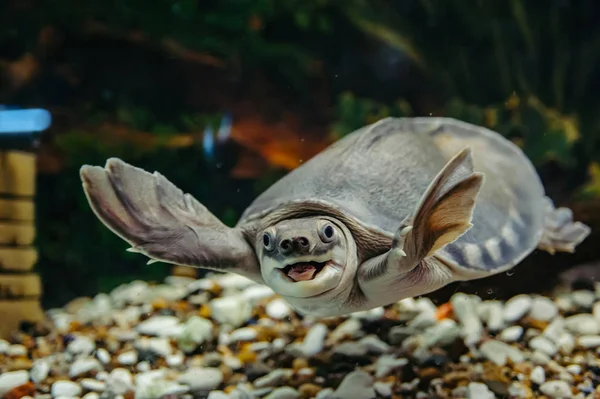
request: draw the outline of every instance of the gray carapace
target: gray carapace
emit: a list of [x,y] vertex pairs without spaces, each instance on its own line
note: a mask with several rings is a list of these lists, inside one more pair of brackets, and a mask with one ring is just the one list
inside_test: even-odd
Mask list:
[[84,165],[80,172],[85,193],[94,212],[105,225],[132,246],[129,250],[148,256],[151,260],[240,274],[270,287],[301,313],[322,316],[340,315],[393,303],[403,298],[428,293],[455,281],[477,279],[508,270],[537,248],[553,253],[557,251],[570,252],[591,232],[587,226],[573,221],[570,209],[555,207],[546,195],[534,167],[518,147],[493,131],[448,118],[386,118],[347,135],[272,185],[248,207],[234,228],[227,227],[196,200],[176,187],[159,173],[149,173],[115,158],[109,159],[104,167]]

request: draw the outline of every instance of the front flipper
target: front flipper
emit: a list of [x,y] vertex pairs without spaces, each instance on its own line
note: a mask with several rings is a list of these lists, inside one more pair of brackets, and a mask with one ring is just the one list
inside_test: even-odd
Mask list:
[[110,158],[104,167],[84,165],[80,171],[84,191],[95,214],[112,231],[132,246],[128,251],[141,253],[151,258],[150,262],[156,261],[237,273],[257,281],[261,281],[259,266],[254,251],[245,239],[240,229],[227,227],[222,223],[200,203],[190,195],[184,193],[159,173],[152,174],[115,158]]
[[[454,241],[471,228],[471,220],[477,195],[483,183],[483,174],[474,172],[470,148],[465,148],[448,162],[432,182],[422,197],[413,216],[407,219],[399,228],[394,237],[391,249],[386,253],[367,261],[360,266],[360,283],[364,291],[372,291],[372,287],[382,287],[375,280],[384,279],[380,282],[393,287],[397,281],[406,277],[408,273],[417,272],[416,267],[420,265],[432,268],[438,268],[439,263],[428,259],[441,248]],[[444,285],[451,281],[440,281],[439,284]],[[427,286],[438,285],[423,281]],[[413,287],[417,292],[422,287]],[[422,292],[410,295],[418,295]]]

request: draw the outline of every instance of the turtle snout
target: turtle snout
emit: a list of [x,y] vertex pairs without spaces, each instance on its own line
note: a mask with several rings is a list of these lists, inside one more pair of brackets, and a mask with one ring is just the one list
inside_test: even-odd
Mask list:
[[305,254],[309,252],[310,246],[310,241],[307,237],[301,236],[296,236],[298,237],[287,238],[280,241],[279,246],[280,252],[284,255],[289,255],[293,253],[300,254]]

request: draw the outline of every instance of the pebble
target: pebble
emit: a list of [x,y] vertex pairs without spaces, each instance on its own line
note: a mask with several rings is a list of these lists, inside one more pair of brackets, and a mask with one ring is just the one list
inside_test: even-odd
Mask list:
[[289,378],[293,375],[293,371],[289,369],[275,369],[266,375],[257,379],[253,383],[255,387],[260,388],[276,386],[281,384],[285,382]]
[[587,314],[583,313],[570,316],[564,319],[565,323],[565,327],[575,334],[582,335],[600,335],[600,324],[592,314]]
[[60,380],[53,383],[51,387],[51,394],[54,398],[59,397],[75,397],[80,396],[82,390],[81,386],[77,383],[72,381],[66,380]]
[[44,381],[48,376],[51,368],[49,362],[45,359],[39,359],[34,362],[33,366],[30,372],[30,376],[31,380],[35,383],[40,383]]
[[274,390],[263,398],[268,399],[297,399],[301,397],[301,395],[296,389],[289,387],[281,387]]
[[392,389],[393,383],[394,382],[389,382],[387,383],[379,381],[376,381],[373,386],[375,391],[381,396],[385,398],[391,397],[393,393]]
[[572,398],[572,392],[570,386],[567,382],[558,380],[554,380],[552,381],[548,381],[544,383],[540,386],[540,390],[543,394],[548,396],[552,398],[558,398],[563,399]]
[[465,339],[466,344],[469,345],[478,342],[481,338],[483,326],[478,314],[476,304],[471,296],[461,293],[453,295],[450,301],[452,305],[457,318],[462,327],[461,333]]
[[498,337],[501,340],[507,342],[514,342],[519,341],[522,336],[524,331],[523,327],[519,325],[514,325],[516,326],[512,326],[508,327],[501,332]]
[[103,368],[98,360],[90,357],[91,358],[80,358],[74,361],[71,365],[69,372],[69,376],[73,378],[73,377],[77,377],[88,373],[92,371],[99,371],[103,369]]
[[285,300],[278,298],[268,303],[265,309],[266,314],[271,318],[277,320],[281,320],[289,317],[292,313],[291,307],[289,305]]
[[92,378],[85,378],[80,381],[80,383],[82,388],[89,391],[103,392],[106,388],[106,382],[97,380]]
[[16,371],[6,372],[0,374],[0,397],[2,397],[11,390],[16,387],[25,384],[29,379],[29,372],[24,370]]
[[577,344],[582,347],[587,348],[595,348],[600,347],[600,335],[584,335],[577,338]]
[[316,323],[309,329],[301,345],[297,348],[300,352],[302,356],[307,357],[311,357],[319,353],[323,350],[325,343],[325,339],[327,335],[328,331],[327,326],[321,323]]
[[136,351],[128,351],[122,353],[118,355],[116,360],[118,364],[125,365],[132,365],[137,363],[138,359],[138,355]]
[[371,375],[361,370],[357,370],[347,374],[338,387],[334,392],[332,396],[336,398],[371,399],[375,398],[376,395],[374,387],[374,380]]
[[549,298],[541,296],[537,296],[533,298],[530,311],[529,312],[529,317],[535,320],[542,321],[550,321],[558,315],[559,310],[557,305]]
[[495,394],[489,389],[487,385],[477,382],[470,382],[467,388],[467,399],[495,399]]
[[121,395],[133,389],[133,377],[129,370],[122,368],[116,368],[111,371],[106,380],[107,390],[117,395]]
[[592,291],[584,290],[578,290],[571,293],[571,299],[574,304],[578,307],[582,309],[591,309],[594,304],[596,299],[594,294]]
[[240,326],[251,318],[253,309],[250,301],[245,300],[240,296],[231,296],[229,297],[223,297],[212,300],[210,304],[211,312],[215,321],[221,324],[226,324],[236,328]]
[[503,318],[505,322],[510,323],[514,323],[522,318],[530,311],[533,304],[533,300],[530,296],[522,294],[511,298],[505,303],[503,310]]
[[537,336],[529,341],[529,347],[534,350],[539,351],[548,355],[549,356],[553,356],[557,353],[558,349],[554,343],[548,339],[543,336]]
[[141,334],[152,336],[158,336],[165,335],[180,323],[179,318],[175,316],[162,315],[158,315],[150,318],[139,323],[136,327],[136,331]]
[[491,340],[486,341],[478,348],[484,357],[500,366],[506,365],[508,359],[515,363],[519,363],[524,361],[525,357],[521,350],[503,342],[491,339]]
[[107,350],[103,348],[99,348],[96,352],[96,356],[99,361],[104,364],[106,364],[110,363],[111,359],[111,355],[110,354]]
[[76,355],[88,356],[92,354],[96,347],[94,340],[89,337],[85,336],[76,336],[66,347],[67,352]]
[[217,388],[223,381],[223,372],[217,368],[212,368],[192,367],[187,369],[184,373],[180,375],[178,381],[189,386],[191,390],[195,392],[199,391],[206,392]]
[[538,385],[542,385],[545,381],[545,371],[543,367],[538,365],[531,370],[530,376],[530,380],[534,383]]

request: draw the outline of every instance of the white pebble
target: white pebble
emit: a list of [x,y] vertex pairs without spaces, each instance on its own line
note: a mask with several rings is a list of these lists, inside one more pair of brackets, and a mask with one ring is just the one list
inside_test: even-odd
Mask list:
[[0,339],[0,354],[8,354],[9,349],[11,345],[9,342],[3,339]]
[[543,336],[537,336],[529,341],[529,347],[534,350],[542,352],[549,356],[553,356],[557,353],[558,349],[554,343],[548,339]]
[[94,358],[79,358],[74,361],[71,365],[69,369],[69,375],[71,378],[80,376],[84,374],[88,373],[92,371],[98,371],[102,370],[102,367],[98,360]]
[[165,358],[166,362],[169,367],[178,367],[184,364],[185,358],[185,357],[182,352],[177,352],[177,353],[170,355]]
[[467,399],[495,399],[495,394],[489,389],[487,385],[477,382],[470,382],[467,388]]
[[592,314],[578,314],[565,318],[565,324],[566,328],[576,334],[583,335],[596,335],[600,334],[600,324]]
[[211,368],[191,367],[179,376],[179,382],[183,384],[189,385],[192,391],[209,391],[217,388],[222,382],[224,377],[222,371],[217,368]]
[[322,351],[324,347],[325,341],[328,331],[327,327],[321,323],[317,323],[310,328],[305,336],[303,341],[299,348],[304,357],[309,357],[314,356]]
[[584,335],[577,338],[577,344],[582,347],[585,348],[593,348],[600,347],[600,335]]
[[251,302],[239,296],[231,296],[218,298],[211,301],[209,306],[214,320],[221,324],[226,324],[235,328],[249,320],[252,315],[253,309]]
[[496,340],[487,340],[478,348],[484,357],[500,366],[506,365],[508,359],[515,363],[519,363],[524,361],[525,357],[522,351],[503,342]]
[[570,333],[564,332],[566,333],[561,334],[557,340],[555,341],[559,350],[564,354],[568,354],[567,355],[572,353],[576,346],[576,342],[574,337]]
[[506,342],[515,342],[519,340],[522,336],[524,331],[524,327],[517,325],[509,327],[508,327],[502,331],[499,335],[499,339]]
[[80,381],[81,386],[85,389],[85,390],[99,392],[103,392],[106,388],[106,384],[104,381],[100,381],[92,378],[85,378]]
[[582,368],[580,365],[576,364],[571,364],[565,367],[565,369],[570,373],[574,375],[578,375],[581,374],[582,370]]
[[229,336],[229,343],[236,343],[242,341],[252,341],[256,339],[258,335],[258,333],[256,329],[249,327],[245,327],[232,331]]
[[88,392],[88,393],[84,395],[81,399],[100,399],[100,395],[96,392]]
[[276,298],[267,304],[265,311],[268,316],[273,319],[279,320],[287,318],[291,315],[292,311],[290,307],[287,302],[280,298]]
[[76,397],[80,395],[82,391],[81,386],[77,383],[72,381],[64,380],[58,380],[52,384],[51,390],[51,394],[54,398],[61,396],[72,397]]
[[127,369],[121,368],[114,368],[110,373],[106,381],[108,390],[117,395],[124,394],[129,391],[133,389],[133,378],[131,374]]
[[152,336],[166,336],[171,331],[173,331],[173,327],[176,327],[180,322],[178,317],[165,315],[157,315],[150,318],[139,323],[136,328],[136,331],[141,334]]
[[87,356],[91,354],[96,348],[95,342],[90,337],[84,336],[76,336],[66,347],[67,352],[76,355],[80,355]]
[[110,354],[107,350],[103,348],[99,348],[96,352],[96,356],[101,363],[106,364],[110,363],[111,359],[111,355]]
[[213,335],[213,325],[210,320],[197,316],[191,316],[184,324],[180,333],[176,338],[178,347],[185,352],[191,352],[197,348],[198,346],[211,339]]
[[503,311],[503,304],[499,301],[494,300],[492,301],[484,301],[488,304],[487,307],[487,324],[488,330],[493,331],[498,331],[502,329],[505,325]]
[[136,351],[129,351],[121,353],[117,357],[117,363],[121,364],[122,365],[131,365],[135,364],[138,360],[138,355]]
[[[600,322],[600,301],[594,304],[592,311],[593,316],[595,317],[598,322]],[[0,352],[1,354],[1,349]]]
[[525,294],[521,294],[511,298],[506,302],[503,311],[503,317],[506,322],[510,323],[515,322],[523,317],[530,311],[533,301],[531,297]]
[[450,300],[455,314],[459,322],[462,326],[462,330],[461,332],[467,345],[473,344],[480,341],[483,328],[482,324],[477,311],[476,303],[472,296],[460,293],[457,293],[452,296]]
[[531,372],[530,375],[530,380],[534,383],[538,385],[542,385],[545,381],[545,371],[543,367],[538,365],[538,366],[534,367]]
[[8,355],[14,357],[28,356],[27,355],[28,351],[26,346],[19,344],[14,344],[9,347],[8,351]]
[[578,290],[571,293],[571,298],[574,304],[580,308],[589,309],[593,307],[595,300],[595,296],[593,292],[585,290]]
[[541,296],[537,296],[533,298],[533,299],[529,315],[532,319],[542,321],[547,321],[551,320],[558,315],[559,310],[557,305],[549,298]]
[[38,359],[40,360],[35,360],[32,369],[30,370],[30,374],[31,380],[35,383],[40,383],[44,381],[48,376],[50,369],[50,365],[48,361],[44,359]]
[[392,388],[392,387],[394,383],[392,382],[385,383],[380,381],[376,381],[378,382],[375,382],[373,387],[377,393],[385,398],[391,397],[393,393]]
[[16,371],[7,372],[0,374],[0,397],[2,397],[12,389],[28,382],[29,380],[29,372],[24,370]]
[[572,392],[568,382],[555,380],[553,381],[548,381],[540,386],[540,390],[543,394],[553,398],[567,399],[572,397]]

